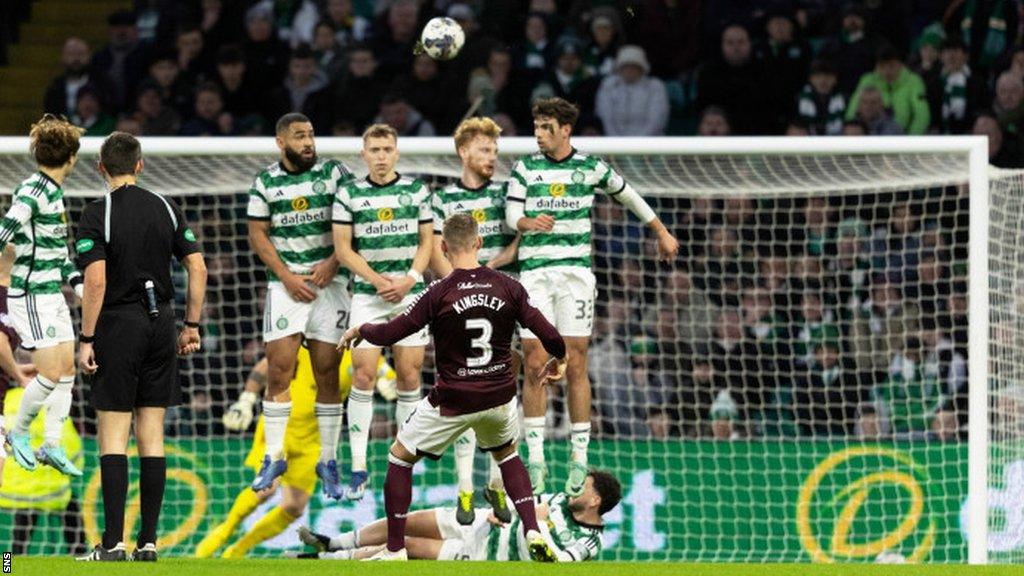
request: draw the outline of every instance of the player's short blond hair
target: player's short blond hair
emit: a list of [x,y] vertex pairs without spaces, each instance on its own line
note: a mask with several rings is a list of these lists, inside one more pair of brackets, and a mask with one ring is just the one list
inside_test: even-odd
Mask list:
[[457,213],[446,218],[443,224],[442,236],[447,246],[449,251],[463,253],[472,249],[478,236],[478,225],[476,220],[468,213]]
[[390,137],[397,142],[398,134],[396,130],[390,125],[382,123],[376,123],[367,127],[362,136],[364,143],[371,138],[375,138]]
[[463,120],[457,127],[453,136],[455,144],[456,150],[466,145],[476,137],[482,135],[496,140],[499,136],[501,132],[500,126],[492,119],[488,117],[474,117]]

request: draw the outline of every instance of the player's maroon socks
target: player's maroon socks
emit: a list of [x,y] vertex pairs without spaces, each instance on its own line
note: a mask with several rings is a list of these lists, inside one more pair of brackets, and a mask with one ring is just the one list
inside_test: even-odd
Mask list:
[[406,520],[412,497],[412,464],[403,461],[390,453],[388,459],[389,463],[384,488],[385,507],[387,522],[387,550],[396,552],[405,548],[405,534]]
[[533,491],[527,471],[518,454],[514,452],[499,463],[503,482],[507,494],[514,504],[519,517],[521,519],[524,533],[534,530],[539,530],[536,518],[536,513],[534,505]]

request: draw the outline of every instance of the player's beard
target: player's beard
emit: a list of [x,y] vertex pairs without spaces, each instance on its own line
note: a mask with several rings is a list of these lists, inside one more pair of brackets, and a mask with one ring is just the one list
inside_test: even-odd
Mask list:
[[571,499],[568,503],[568,507],[571,512],[576,513],[582,512],[586,509],[586,505],[581,502],[581,498],[577,498],[575,499]]
[[304,157],[301,152],[292,149],[286,146],[284,149],[285,156],[291,164],[297,168],[299,172],[305,172],[314,166],[317,160],[317,157],[315,152],[308,158]]
[[489,181],[493,177],[494,171],[493,165],[488,167],[485,161],[474,162],[476,163],[471,162],[469,167],[477,176],[483,180]]

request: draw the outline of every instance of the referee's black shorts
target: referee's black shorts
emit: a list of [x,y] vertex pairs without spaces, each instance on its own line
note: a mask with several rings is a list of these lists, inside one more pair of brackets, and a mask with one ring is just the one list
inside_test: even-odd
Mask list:
[[177,375],[178,362],[175,317],[172,306],[168,303],[159,305],[160,315],[155,319],[151,319],[142,303],[106,307],[102,311],[96,328],[94,349],[98,368],[91,385],[91,404],[97,410],[127,412],[139,407],[169,407],[178,405],[181,400],[181,390]]

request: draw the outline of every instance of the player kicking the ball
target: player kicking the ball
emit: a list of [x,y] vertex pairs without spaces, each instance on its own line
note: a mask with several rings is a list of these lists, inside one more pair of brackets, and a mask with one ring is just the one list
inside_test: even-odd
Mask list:
[[334,256],[331,228],[331,210],[337,190],[351,179],[351,173],[338,161],[317,159],[312,123],[303,114],[291,113],[281,117],[276,126],[276,140],[282,158],[258,174],[250,192],[248,211],[250,244],[268,269],[269,280],[263,322],[268,368],[268,381],[263,403],[266,449],[262,464],[251,486],[256,493],[267,489],[289,469],[284,454],[285,431],[292,408],[289,384],[295,371],[297,353],[304,338],[307,342],[316,384],[315,413],[321,440],[320,458],[315,467],[326,496],[339,500],[342,495],[336,460],[336,455],[343,417],[337,374],[341,358],[334,345],[345,329],[349,310],[348,271],[340,269]]
[[[465,528],[455,520],[456,510],[448,507],[413,512],[408,516],[406,546],[410,558],[435,560],[514,561],[529,557],[528,543],[519,529],[520,519],[505,524],[482,510],[470,528]],[[543,496],[536,506],[536,514],[544,536],[559,562],[594,560],[602,552],[603,515],[614,508],[621,498],[621,486],[615,477],[606,472],[592,471],[588,474],[583,493],[575,499],[564,493]],[[306,544],[314,548],[316,552],[298,555],[302,558],[345,559],[365,559],[379,553],[386,541],[387,529],[385,520],[379,520],[356,531],[351,531],[332,537],[315,533],[304,527],[299,527],[299,537]]]
[[[70,476],[81,476],[81,471],[70,461],[61,445],[62,432],[72,404],[72,389],[75,377],[74,352],[75,337],[70,312],[62,291],[62,283],[69,282],[81,297],[82,277],[70,261],[67,244],[68,222],[63,196],[62,184],[76,165],[82,130],[66,121],[50,115],[46,115],[31,127],[30,148],[39,170],[20,184],[14,193],[11,207],[0,223],[0,251],[13,241],[16,257],[7,295],[9,314],[24,349],[31,351],[32,361],[38,373],[25,388],[22,404],[7,440],[15,461],[26,470],[34,470],[39,460]],[[44,444],[34,453],[29,443],[29,426],[45,403],[47,407]]]
[[343,349],[364,339],[377,345],[389,345],[429,325],[435,338],[437,381],[428,398],[421,400],[391,447],[384,491],[387,520],[387,546],[372,558],[382,560],[405,560],[408,556],[405,546],[406,520],[412,496],[412,467],[423,455],[436,460],[466,429],[474,429],[481,451],[490,452],[500,465],[504,486],[519,515],[529,557],[539,561],[555,561],[555,554],[539,530],[528,474],[517,453],[518,417],[516,406],[516,378],[511,369],[511,340],[518,322],[536,333],[550,356],[537,380],[542,385],[561,378],[564,366],[565,343],[551,324],[529,303],[526,292],[515,279],[480,265],[476,256],[482,242],[475,219],[467,214],[454,214],[445,221],[441,244],[454,269],[447,277],[432,284],[404,314],[385,324],[364,324],[348,329],[340,345]]
[[[555,325],[566,341],[568,366],[567,371],[572,452],[565,492],[572,496],[581,495],[587,474],[587,453],[590,436],[591,387],[588,375],[587,354],[592,325],[596,283],[591,268],[591,209],[596,191],[601,191],[627,208],[650,228],[657,237],[659,257],[668,262],[678,253],[678,243],[642,198],[606,163],[599,158],[578,152],[569,141],[579,112],[576,106],[560,98],[539,100],[533,107],[534,130],[539,152],[518,161],[513,167],[508,186],[507,224],[523,234],[517,253],[522,284],[540,311]],[[547,401],[545,386],[535,378],[547,358],[535,336],[527,330],[521,330],[526,367],[526,382],[523,393],[525,434],[529,452],[529,470],[535,494],[544,493],[546,472],[543,448]]]
[[[519,238],[505,223],[506,184],[491,181],[497,161],[498,141],[500,128],[491,118],[471,118],[461,122],[454,133],[455,148],[462,162],[462,175],[458,181],[435,192],[433,201],[434,211],[434,250],[430,266],[441,278],[452,272],[452,266],[444,256],[442,249],[442,224],[449,215],[468,212],[477,221],[482,242],[478,257],[488,267],[511,274],[515,273],[515,259]],[[473,503],[473,456],[476,446],[476,438],[472,430],[468,430],[457,440],[454,448],[458,481],[457,511],[456,516],[459,524],[473,525],[475,514]],[[511,513],[496,462],[492,460],[488,486],[484,493],[486,500],[492,505],[495,516],[504,523],[510,522]],[[518,376],[520,364],[519,354],[512,352],[512,372]]]
[[[364,131],[362,157],[370,172],[365,179],[353,182],[339,190],[334,207],[334,244],[338,260],[354,274],[351,326],[390,320],[403,312],[424,288],[422,273],[429,264],[432,242],[432,219],[429,188],[419,180],[401,176],[394,170],[399,157],[396,131],[388,125],[374,123]],[[373,392],[381,350],[378,344],[364,342],[352,350],[353,387],[348,400],[348,416],[351,457],[351,475],[346,498],[353,501],[361,499],[368,484],[366,455],[373,412]],[[424,328],[391,344],[398,383],[396,418],[400,430],[420,400],[420,375],[429,334]]]

